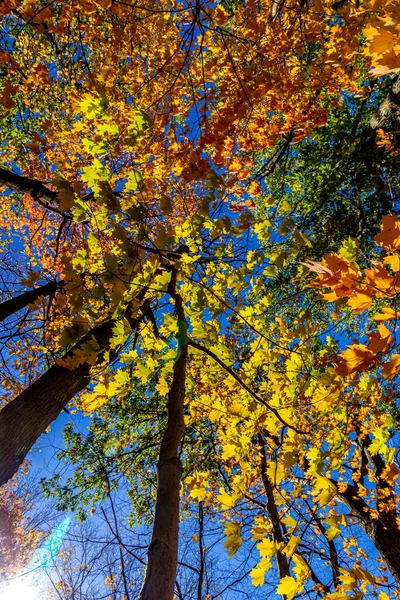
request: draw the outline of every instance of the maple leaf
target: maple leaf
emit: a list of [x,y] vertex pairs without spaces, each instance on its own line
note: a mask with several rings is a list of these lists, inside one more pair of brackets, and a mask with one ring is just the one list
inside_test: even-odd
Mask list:
[[395,215],[385,215],[382,220],[381,233],[377,235],[374,239],[377,244],[381,247],[391,251],[400,249],[400,222]]
[[257,544],[257,548],[259,551],[261,557],[264,557],[271,558],[275,555],[276,551],[276,543],[272,540],[268,538],[264,538],[261,542]]
[[375,359],[376,355],[373,351],[363,344],[352,344],[344,351],[343,351],[339,357],[340,361],[336,369],[336,373],[341,376],[348,375],[357,371],[364,370],[368,368],[372,364]]
[[400,254],[396,253],[395,253],[384,258],[384,264],[389,264],[389,265],[393,271],[398,272],[400,271]]
[[347,523],[345,515],[334,515],[327,518],[325,522],[329,527],[327,531],[327,540],[333,540],[340,534],[341,530],[339,526],[340,524],[346,527]]
[[280,583],[277,588],[277,593],[287,598],[287,600],[292,600],[296,594],[300,592],[304,587],[303,583],[294,579],[293,577],[289,576],[284,576],[280,581]]
[[336,494],[336,490],[334,485],[327,478],[317,474],[313,475],[313,494],[317,503],[322,507],[329,503]]
[[372,351],[375,354],[383,353],[387,353],[391,344],[393,343],[394,339],[389,329],[382,323],[379,326],[378,330],[368,334],[369,339],[368,350]]
[[308,578],[310,573],[310,569],[308,565],[302,556],[295,554],[292,558],[294,564],[293,571],[296,576],[296,581],[304,581]]
[[292,535],[289,540],[287,544],[283,549],[283,553],[288,557],[292,556],[301,540],[300,539],[299,537]]
[[348,296],[352,296],[356,287],[358,274],[359,272],[357,265],[351,262],[344,257],[337,254],[327,254],[320,264],[312,261],[307,263],[302,263],[314,272],[318,273],[318,277],[308,284],[308,286],[317,289],[330,287],[332,290],[331,294],[323,296],[325,300],[329,301]]
[[357,585],[357,579],[355,575],[351,572],[345,569],[341,568],[340,569],[340,574],[341,572],[340,578],[342,582],[345,589],[350,591],[354,589]]
[[393,308],[386,306],[381,308],[381,312],[374,315],[374,319],[379,322],[385,321],[392,320],[397,318],[397,313]]
[[382,374],[385,379],[390,379],[397,375],[400,370],[400,354],[395,354],[391,356],[390,360],[383,364]]
[[241,528],[239,523],[230,522],[226,524],[224,528],[224,532],[226,536],[226,540],[224,546],[228,551],[228,557],[230,558],[234,556],[241,545],[243,540],[240,535]]
[[193,475],[186,478],[186,487],[189,492],[191,497],[201,501],[207,497],[208,493],[207,487],[209,472],[202,472],[196,471]]
[[265,571],[263,568],[258,567],[254,568],[250,571],[250,576],[252,580],[252,585],[256,587],[264,585],[265,577]]
[[363,291],[356,291],[353,296],[350,297],[347,303],[355,312],[361,312],[367,309],[371,306],[373,298],[373,290],[364,289]]
[[394,486],[397,480],[398,476],[400,472],[399,468],[393,463],[392,463],[388,465],[387,465],[382,473],[381,478],[383,479],[392,487]]

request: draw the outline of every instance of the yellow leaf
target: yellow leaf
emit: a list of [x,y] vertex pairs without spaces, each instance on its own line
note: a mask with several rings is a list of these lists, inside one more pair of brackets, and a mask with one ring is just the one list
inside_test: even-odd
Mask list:
[[369,446],[369,451],[371,454],[373,456],[381,452],[384,452],[386,448],[386,442],[389,436],[389,433],[386,427],[380,427],[373,430],[374,439]]
[[289,541],[285,547],[283,548],[283,552],[286,556],[290,558],[293,554],[297,547],[300,542],[300,538],[296,536],[292,535],[289,540]]
[[238,449],[236,445],[227,443],[223,445],[223,449],[222,456],[223,459],[228,460],[236,457],[238,453]]
[[284,477],[285,475],[285,470],[283,465],[279,462],[277,463],[272,460],[270,460],[270,464],[267,470],[267,474],[271,480],[275,485],[280,483]]
[[240,524],[232,522],[226,524],[224,528],[224,532],[226,536],[226,540],[224,546],[228,551],[228,557],[230,558],[234,556],[242,543],[242,539],[240,536]]
[[359,580],[363,580],[369,583],[373,584],[375,583],[375,579],[367,570],[355,565],[352,570],[354,574]]
[[299,580],[303,582],[307,579],[310,573],[310,569],[308,565],[304,559],[299,555],[295,554],[292,559],[294,564],[293,571],[296,576],[296,580]]
[[321,452],[317,449],[318,448],[312,447],[306,454],[306,455],[310,462],[309,471],[312,473],[322,474],[321,473],[323,466],[323,460]]
[[257,544],[257,548],[259,551],[261,557],[264,557],[271,558],[275,555],[276,551],[276,546],[275,542],[267,538],[266,538],[261,541],[261,542]]
[[261,540],[266,537],[271,528],[270,522],[263,516],[255,516],[254,520],[255,524],[252,528],[252,540],[255,541]]
[[265,570],[257,567],[258,568],[253,568],[250,572],[250,576],[252,580],[252,585],[256,587],[256,586],[260,586],[264,585],[265,575]]
[[187,477],[185,483],[191,497],[200,501],[204,500],[208,496],[207,486],[209,474],[209,471],[205,472],[201,472],[195,471],[194,476]]
[[283,520],[285,524],[288,531],[290,532],[292,531],[296,528],[298,523],[296,519],[289,515],[286,515]]
[[280,580],[280,583],[277,588],[277,593],[283,596],[286,596],[287,600],[292,600],[296,594],[302,590],[304,586],[301,581],[297,581],[292,577],[286,576]]
[[324,506],[330,502],[335,495],[336,491],[335,487],[327,478],[317,474],[313,478],[313,493],[315,500],[320,506]]
[[222,488],[220,488],[220,492],[218,496],[217,495],[217,500],[221,503],[223,511],[224,510],[230,508],[232,508],[237,500],[241,498],[241,494],[235,494],[233,493],[229,494]]
[[357,583],[357,579],[353,573],[344,569],[340,568],[341,573],[340,578],[342,582],[345,589],[346,590],[350,591],[354,589],[356,587]]
[[359,242],[355,239],[350,237],[343,242],[338,254],[343,257],[347,260],[352,263],[356,263],[358,256],[359,258],[360,250]]
[[333,540],[339,535],[341,530],[338,524],[346,525],[346,519],[344,515],[335,515],[326,519],[326,524],[330,526],[327,531],[327,537],[329,541]]

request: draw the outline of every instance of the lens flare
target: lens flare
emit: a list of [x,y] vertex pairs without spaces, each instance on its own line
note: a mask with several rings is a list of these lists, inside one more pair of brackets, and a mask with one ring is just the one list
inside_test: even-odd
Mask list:
[[26,578],[21,577],[14,580],[5,586],[0,588],[0,600],[40,600],[41,596],[39,587],[35,586]]

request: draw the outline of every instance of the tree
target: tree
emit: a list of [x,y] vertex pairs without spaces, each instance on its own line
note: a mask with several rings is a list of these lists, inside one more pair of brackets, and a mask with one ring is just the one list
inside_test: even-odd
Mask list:
[[[363,80],[369,67],[381,75],[397,70],[396,8],[391,5],[293,2],[290,6],[264,3],[159,3],[151,8],[117,1],[49,5],[16,1],[3,6],[5,28],[2,34],[2,126],[7,135],[0,149],[5,161],[0,173],[5,192],[1,215],[3,229],[15,229],[13,244],[20,251],[8,285],[19,293],[38,282],[58,282],[58,293],[38,296],[16,328],[5,336],[5,405],[0,414],[1,483],[11,478],[39,436],[79,392],[78,406],[91,412],[112,398],[126,398],[136,378],[146,385],[157,374],[156,391],[165,398],[166,424],[161,437],[153,534],[141,598],[171,598],[174,592],[178,546],[179,493],[181,477],[180,455],[187,424],[203,418],[201,403],[209,408],[199,439],[210,420],[218,432],[215,462],[226,461],[233,477],[249,468],[266,495],[266,510],[273,526],[272,558],[276,554],[281,582],[277,590],[289,599],[302,590],[312,571],[298,552],[294,579],[282,543],[293,544],[281,527],[274,492],[288,470],[307,480],[311,504],[319,505],[340,482],[320,474],[336,452],[335,465],[341,469],[342,446],[353,457],[356,429],[347,431],[341,414],[328,418],[325,405],[315,414],[308,392],[323,394],[325,384],[336,403],[345,399],[352,411],[364,397],[358,388],[353,406],[346,385],[346,360],[338,365],[339,383],[327,367],[339,352],[320,329],[319,314],[328,328],[335,328],[334,317],[308,289],[307,264],[333,279],[335,289],[349,289],[359,275],[348,255],[357,251],[357,242],[346,240],[339,258],[314,266],[327,240],[337,251],[350,233],[368,247],[382,214],[394,206],[397,188],[387,193],[397,161],[393,116],[398,103],[398,80],[394,78],[389,96],[374,98]],[[267,173],[282,183],[282,198],[303,178],[310,182],[314,172],[324,215],[342,208],[331,196],[340,186],[350,219],[357,213],[357,223],[316,241],[319,220],[310,218],[310,204],[301,197],[295,220],[262,180]],[[359,111],[350,129],[349,174],[338,160],[339,177],[327,187],[323,169],[310,169],[317,158],[306,145],[314,134],[320,151],[332,161],[338,145],[328,135],[349,116],[354,94],[375,103],[376,114],[364,121]],[[381,329],[362,353],[369,358],[392,347],[389,335]],[[380,418],[368,421],[372,436],[389,401],[378,393],[373,397]],[[364,287],[348,303],[358,311],[367,302]],[[347,309],[341,335],[350,333],[358,323]],[[232,549],[239,545],[238,523],[227,529]],[[282,301],[283,283],[290,274],[290,310]],[[326,513],[312,517],[322,533],[325,519],[340,518]],[[337,589],[337,562],[330,547],[333,567],[332,583]],[[396,577],[397,567],[376,541]],[[274,276],[271,294],[265,289],[264,278]],[[272,222],[264,220],[268,205],[274,205]],[[186,485],[199,488],[196,472]],[[215,414],[229,408],[226,421]],[[275,312],[276,318],[265,319],[264,312]],[[341,449],[329,453],[323,444]],[[329,124],[321,135],[314,130]],[[351,97],[339,105],[344,92]]]

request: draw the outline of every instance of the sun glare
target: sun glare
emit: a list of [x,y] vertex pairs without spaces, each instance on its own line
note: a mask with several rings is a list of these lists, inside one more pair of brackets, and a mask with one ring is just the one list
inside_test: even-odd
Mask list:
[[0,587],[0,600],[39,600],[41,596],[39,588],[33,585],[28,580],[22,577],[12,581],[9,585]]

